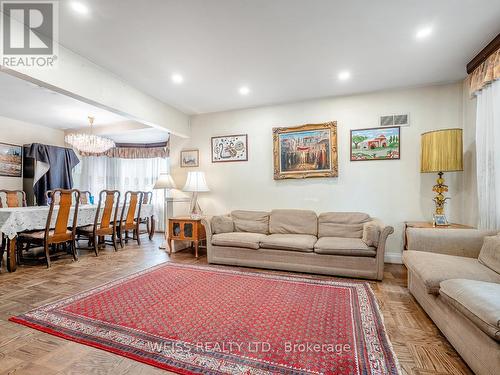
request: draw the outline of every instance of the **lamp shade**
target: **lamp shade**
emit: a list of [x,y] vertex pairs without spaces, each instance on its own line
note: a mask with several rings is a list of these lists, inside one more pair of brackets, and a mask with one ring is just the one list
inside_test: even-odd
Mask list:
[[154,186],[153,189],[175,189],[176,185],[174,181],[170,175],[166,173],[161,173]]
[[421,173],[463,171],[463,148],[462,129],[446,129],[423,133],[421,139]]
[[193,172],[188,172],[187,180],[186,181],[183,191],[190,192],[205,192],[209,191],[206,181],[204,172],[195,171]]

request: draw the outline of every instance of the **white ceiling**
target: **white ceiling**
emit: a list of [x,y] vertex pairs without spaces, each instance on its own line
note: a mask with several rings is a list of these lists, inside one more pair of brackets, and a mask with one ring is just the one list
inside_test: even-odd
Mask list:
[[0,116],[12,118],[32,123],[60,129],[74,129],[88,126],[88,116],[95,116],[95,126],[99,126],[126,121],[124,117],[120,116],[108,111],[85,103],[7,74],[0,71]]
[[[80,0],[91,9],[88,16],[77,15],[71,8],[69,0],[60,1],[60,39],[63,45],[117,74],[138,88],[188,113],[202,113],[307,99],[317,97],[349,94],[384,89],[458,80],[465,77],[465,64],[500,31],[500,0],[421,0],[417,1],[379,0],[152,0]],[[431,25],[434,33],[426,40],[416,41],[415,35],[419,27]],[[351,80],[339,82],[336,75],[343,69],[351,70]],[[184,84],[174,85],[170,78],[174,72],[184,75]],[[246,84],[252,90],[248,96],[238,95],[238,87]]]

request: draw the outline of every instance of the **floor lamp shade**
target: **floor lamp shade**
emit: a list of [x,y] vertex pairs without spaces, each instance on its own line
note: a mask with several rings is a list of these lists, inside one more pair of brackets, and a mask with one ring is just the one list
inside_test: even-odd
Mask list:
[[463,148],[462,129],[447,129],[429,132],[422,134],[421,143],[421,173],[435,173],[442,172],[463,171]]
[[165,173],[161,173],[158,178],[154,185],[153,189],[175,189],[176,187],[175,183],[171,176],[169,174]]

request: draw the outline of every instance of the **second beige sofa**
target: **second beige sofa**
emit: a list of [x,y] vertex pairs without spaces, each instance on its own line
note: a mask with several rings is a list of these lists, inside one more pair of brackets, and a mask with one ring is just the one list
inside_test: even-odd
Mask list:
[[237,210],[228,215],[217,216],[203,221],[207,232],[207,251],[209,263],[243,266],[352,277],[382,280],[386,239],[393,231],[392,227],[383,225],[365,213],[330,212],[317,215],[314,211],[302,210],[274,210],[270,212]]

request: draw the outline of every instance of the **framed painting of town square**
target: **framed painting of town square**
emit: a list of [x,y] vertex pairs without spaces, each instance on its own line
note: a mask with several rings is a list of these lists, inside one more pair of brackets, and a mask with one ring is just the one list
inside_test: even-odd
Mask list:
[[22,146],[3,143],[0,143],[0,176],[17,177],[22,177]]
[[283,179],[291,179],[317,177],[338,177],[337,142],[337,131],[336,122],[329,122],[321,124],[310,124],[297,127],[282,127],[273,129],[274,173],[274,179],[278,180]]
[[353,161],[380,160],[391,160],[400,159],[400,127],[386,127],[382,128],[374,128],[351,130],[350,143],[350,160]]

